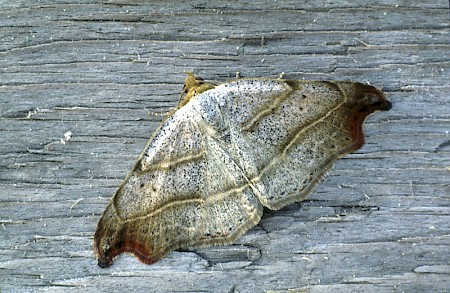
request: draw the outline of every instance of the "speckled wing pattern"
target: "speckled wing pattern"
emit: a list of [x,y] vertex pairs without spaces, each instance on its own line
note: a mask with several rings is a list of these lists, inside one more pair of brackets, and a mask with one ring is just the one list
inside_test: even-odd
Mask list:
[[391,105],[382,92],[371,86],[353,82],[291,81],[261,78],[257,79],[240,79],[215,86],[207,86],[203,92],[199,91],[165,121],[149,141],[138,161],[107,207],[99,222],[95,236],[94,249],[101,267],[111,266],[114,258],[123,252],[131,252],[145,263],[154,263],[173,250],[180,248],[230,244],[260,221],[264,207],[277,209],[305,198],[337,159],[361,147],[364,142],[363,123],[366,117],[377,110],[389,110]]

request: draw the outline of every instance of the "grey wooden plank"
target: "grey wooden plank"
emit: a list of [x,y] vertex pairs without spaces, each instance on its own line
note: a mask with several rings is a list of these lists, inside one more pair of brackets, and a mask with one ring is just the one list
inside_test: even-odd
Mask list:
[[[0,291],[54,291],[121,292],[126,290],[152,292],[446,292],[450,286],[450,115],[450,39],[448,33],[448,1],[320,1],[286,1],[197,2],[102,1],[86,3],[75,1],[41,1],[37,5],[24,0],[0,3],[0,249]],[[131,256],[122,256],[108,269],[98,268],[92,250],[92,236],[101,212],[135,161],[151,133],[177,101],[181,92],[184,70],[191,70],[204,78],[218,82],[233,78],[237,70],[244,76],[275,76],[284,71],[287,78],[356,80],[370,83],[384,89],[393,103],[392,111],[371,116],[366,125],[366,145],[360,150],[339,161],[328,177],[307,201],[286,207],[279,211],[266,211],[261,223],[231,246],[174,252],[153,266],[143,265]],[[62,142],[67,131],[73,132],[71,140]]]

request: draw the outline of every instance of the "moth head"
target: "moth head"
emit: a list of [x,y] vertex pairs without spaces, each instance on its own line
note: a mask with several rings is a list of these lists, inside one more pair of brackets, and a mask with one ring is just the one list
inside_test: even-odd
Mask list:
[[186,71],[187,76],[185,80],[183,88],[183,92],[178,104],[178,109],[180,108],[189,102],[191,98],[198,94],[213,88],[217,85],[211,83],[205,82],[202,77],[197,77],[191,72]]

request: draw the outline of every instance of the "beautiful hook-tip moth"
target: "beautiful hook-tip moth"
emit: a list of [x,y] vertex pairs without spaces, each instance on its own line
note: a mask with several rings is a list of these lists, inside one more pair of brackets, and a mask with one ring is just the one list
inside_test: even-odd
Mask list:
[[260,78],[237,79],[217,85],[205,82],[188,72],[184,88],[184,97],[179,103],[177,109],[162,123],[149,140],[138,160],[106,208],[98,224],[94,239],[94,248],[99,266],[106,267],[111,265],[115,257],[124,252],[131,252],[141,261],[148,264],[156,262],[175,249],[230,244],[260,221],[264,207],[274,210],[305,199],[337,159],[360,148],[364,142],[363,123],[367,116],[376,111],[388,111],[392,106],[381,91],[370,85],[352,82],[334,81],[309,81]]

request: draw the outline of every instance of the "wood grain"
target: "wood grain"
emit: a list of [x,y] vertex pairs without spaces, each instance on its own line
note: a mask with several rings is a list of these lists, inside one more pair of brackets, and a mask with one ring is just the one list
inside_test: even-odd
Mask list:
[[[450,88],[449,1],[390,1],[310,1],[306,3],[290,1],[203,1],[195,2],[101,1],[93,2],[47,1],[31,4],[26,1],[7,1],[0,4],[0,277],[0,292],[35,291],[79,291],[212,292],[447,292],[450,285]],[[241,238],[236,245],[192,251],[179,251],[151,266],[141,264],[132,256],[120,257],[110,269],[99,268],[93,255],[92,237],[101,212],[134,163],[146,142],[167,111],[175,107],[182,89],[185,69],[213,82],[230,79],[239,71],[243,77],[277,76],[283,71],[288,79],[351,80],[370,83],[386,91],[393,104],[391,111],[372,116],[366,124],[366,144],[362,149],[340,161],[307,202],[291,205],[278,212],[266,211],[261,223]],[[67,131],[74,133],[68,142],[63,139]]]

